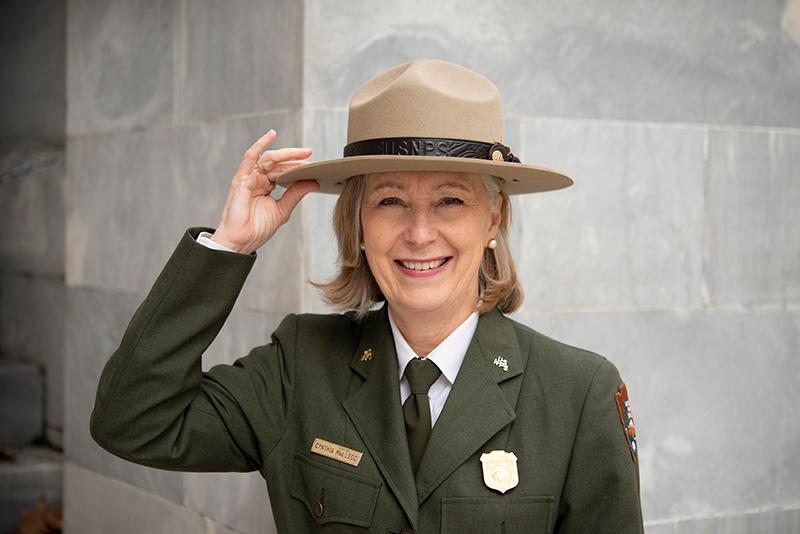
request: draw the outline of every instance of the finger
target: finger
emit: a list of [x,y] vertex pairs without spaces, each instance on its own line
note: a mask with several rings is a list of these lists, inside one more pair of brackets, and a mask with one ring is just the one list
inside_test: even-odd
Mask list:
[[258,195],[270,194],[275,187],[277,180],[269,177],[267,174],[261,173],[256,170],[247,176],[243,182],[244,188],[248,190],[252,193]]
[[284,220],[288,220],[291,213],[302,198],[307,194],[320,188],[319,182],[315,180],[303,180],[292,184],[283,194],[277,202],[277,206]]
[[257,159],[266,170],[268,163],[297,159],[307,159],[311,154],[311,148],[303,147],[292,147],[266,151]]
[[289,160],[291,161],[277,162],[270,162],[269,166],[262,164],[260,168],[257,164],[254,174],[266,175],[273,182],[277,181],[278,177],[290,169],[310,163],[309,161],[301,160]]
[[264,151],[274,140],[278,136],[274,129],[270,129],[245,151],[243,158],[237,170],[237,175],[240,175],[252,172],[256,162],[259,157]]
[[307,165],[309,162],[301,160],[291,160],[293,161],[282,162],[277,164],[268,172],[268,176],[274,181],[284,173],[289,170],[300,166]]
[[275,164],[269,172],[265,173],[261,172],[257,169],[249,175],[243,183],[246,188],[254,193],[261,195],[271,193],[275,187],[280,176],[289,169],[304,165],[308,163],[304,161],[289,161]]

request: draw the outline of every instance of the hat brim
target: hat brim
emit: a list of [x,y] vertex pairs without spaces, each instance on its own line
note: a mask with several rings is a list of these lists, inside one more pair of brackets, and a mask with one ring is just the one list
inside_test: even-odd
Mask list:
[[398,171],[443,171],[487,174],[503,178],[503,188],[509,195],[542,192],[560,189],[573,185],[573,180],[565,174],[548,168],[517,163],[457,157],[387,155],[367,155],[312,162],[290,169],[279,176],[277,183],[285,188],[300,180],[317,180],[320,185],[319,192],[334,194],[340,193],[346,180],[353,176],[370,173]]

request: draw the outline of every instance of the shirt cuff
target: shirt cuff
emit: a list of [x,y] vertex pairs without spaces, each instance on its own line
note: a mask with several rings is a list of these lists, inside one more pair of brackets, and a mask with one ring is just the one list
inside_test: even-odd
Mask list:
[[206,231],[201,231],[196,240],[199,243],[209,248],[217,250],[223,250],[231,252],[236,252],[221,244],[216,242],[211,239],[212,234]]

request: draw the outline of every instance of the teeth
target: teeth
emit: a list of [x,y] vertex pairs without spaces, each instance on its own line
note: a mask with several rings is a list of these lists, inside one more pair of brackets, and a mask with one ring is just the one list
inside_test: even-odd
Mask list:
[[428,262],[415,262],[401,261],[402,265],[406,268],[419,271],[423,271],[439,267],[445,262],[445,259],[441,259],[436,261]]

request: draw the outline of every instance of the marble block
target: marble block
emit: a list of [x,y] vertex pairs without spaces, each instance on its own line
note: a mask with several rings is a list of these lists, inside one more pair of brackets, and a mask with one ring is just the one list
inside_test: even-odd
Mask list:
[[524,309],[568,309],[630,307],[676,307],[699,306],[701,299],[701,274],[703,247],[703,132],[702,128],[595,121],[541,119],[523,121],[523,144],[520,158],[526,163],[560,170],[574,179],[575,185],[558,191],[512,197],[511,246],[525,294]]
[[711,130],[709,137],[708,176],[708,218],[709,222],[707,278],[710,302],[719,305],[754,305],[800,303],[800,228],[797,224],[800,208],[800,134],[771,131],[747,131]]
[[800,25],[795,2],[757,2],[717,0],[695,3],[614,0],[598,3],[587,0],[568,2],[515,0],[504,2],[445,0],[435,3],[413,0],[377,10],[374,3],[361,0],[348,2],[307,2],[305,8],[305,103],[314,107],[344,107],[354,89],[365,80],[394,65],[415,58],[443,59],[467,66],[485,75],[499,87],[508,113],[530,117],[556,117],[795,126],[800,125],[800,54]]
[[82,135],[172,123],[173,117],[174,49],[176,25],[176,9],[174,0],[141,1],[113,0],[99,3],[86,0],[68,0],[67,5],[67,130],[69,136]]
[[303,2],[247,0],[233,3],[208,0],[186,2],[186,58],[185,105],[188,118],[214,117],[300,107],[302,100],[302,82]]
[[0,269],[5,272],[9,271],[60,278],[64,272],[64,197],[65,168],[63,147],[41,146],[8,148],[0,151],[0,169],[4,175],[0,187],[0,225],[7,230],[0,234]]
[[265,481],[258,472],[244,474],[240,473],[184,473],[184,505],[185,505],[238,532],[257,534],[274,534],[276,529],[269,502]]

